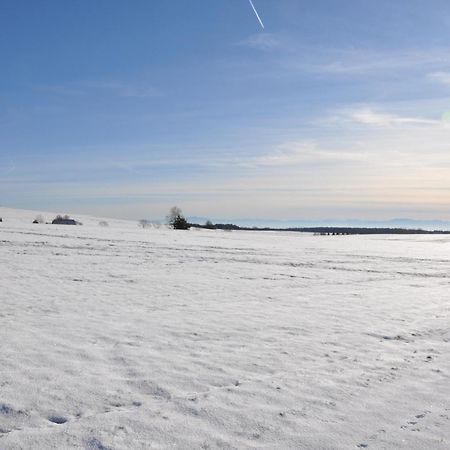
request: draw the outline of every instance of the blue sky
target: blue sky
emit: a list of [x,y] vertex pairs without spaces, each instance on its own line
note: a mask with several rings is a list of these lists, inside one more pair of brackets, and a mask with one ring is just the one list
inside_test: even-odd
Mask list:
[[3,0],[0,11],[0,206],[75,212],[136,219],[163,217],[170,206],[177,203],[189,215],[215,218],[296,219],[353,218],[381,220],[396,217],[450,220],[450,6],[447,1],[285,0],[253,0],[266,26],[262,30],[247,0],[100,1]]

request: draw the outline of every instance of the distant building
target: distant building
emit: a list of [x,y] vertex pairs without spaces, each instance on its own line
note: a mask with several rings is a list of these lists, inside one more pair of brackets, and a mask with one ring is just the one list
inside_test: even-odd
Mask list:
[[78,225],[78,222],[73,219],[65,217],[56,217],[52,222],[52,224],[67,225]]

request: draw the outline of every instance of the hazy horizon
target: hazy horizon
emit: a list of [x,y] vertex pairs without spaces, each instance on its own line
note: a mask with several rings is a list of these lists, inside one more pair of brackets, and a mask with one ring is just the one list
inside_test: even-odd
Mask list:
[[[210,220],[215,224],[232,224],[244,227],[256,227],[260,228],[267,227],[279,229],[306,227],[352,227],[420,229],[431,230],[450,230],[450,221],[435,219],[419,219],[403,217],[376,220],[353,218],[338,219],[330,217],[321,219],[301,218],[280,219],[243,217],[239,218],[216,217],[207,215],[197,216],[186,214],[186,217],[189,222],[196,224],[203,224]],[[15,208],[11,208],[0,205],[0,216],[6,223],[11,220],[10,213],[12,213],[13,218],[22,211],[27,215],[30,222],[40,215],[45,221],[49,222],[57,215],[68,215],[74,219],[78,219],[88,217],[92,219],[98,219],[134,221],[139,222],[143,220],[156,224],[162,224],[166,222],[166,217],[151,217],[147,216],[133,217],[128,217],[119,215],[115,216],[102,216],[94,214],[87,214],[84,212],[63,209],[52,211],[46,211],[37,209],[31,210],[23,210]]]

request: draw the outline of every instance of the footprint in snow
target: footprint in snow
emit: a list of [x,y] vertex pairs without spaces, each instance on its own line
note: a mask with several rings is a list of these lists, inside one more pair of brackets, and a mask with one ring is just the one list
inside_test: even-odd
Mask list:
[[47,419],[51,422],[55,424],[63,424],[67,422],[67,418],[66,418],[62,416],[54,415],[55,416],[51,416]]
[[4,403],[0,403],[0,414],[1,414],[5,416],[15,416],[24,414],[25,413],[21,410],[17,410],[10,406]]
[[111,448],[109,447],[104,446],[97,438],[91,438],[87,440],[86,445],[86,450],[111,450]]
[[412,431],[420,431],[420,428],[416,427],[421,419],[425,418],[427,414],[431,413],[431,411],[423,411],[425,412],[415,415],[413,419],[408,421],[405,425],[401,425],[401,427],[399,428],[405,429],[409,429]]

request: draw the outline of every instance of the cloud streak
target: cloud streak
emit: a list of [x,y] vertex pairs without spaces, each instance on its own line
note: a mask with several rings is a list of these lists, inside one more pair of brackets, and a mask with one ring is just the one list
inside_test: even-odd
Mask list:
[[377,112],[365,107],[365,109],[357,110],[350,114],[350,116],[355,122],[366,125],[373,125],[381,127],[390,127],[406,125],[442,126],[442,121],[438,120],[416,117],[404,117],[393,114]]
[[430,74],[430,77],[432,80],[444,85],[450,87],[450,72],[438,72]]

